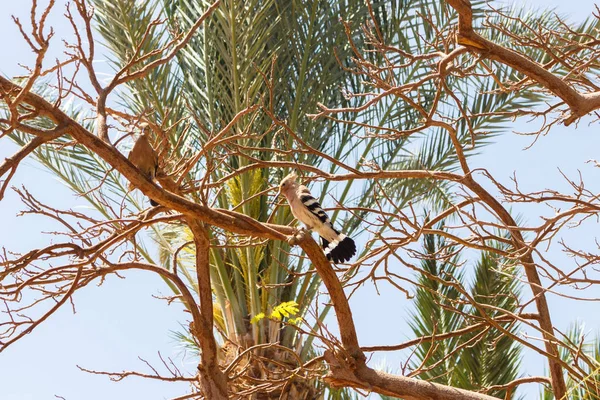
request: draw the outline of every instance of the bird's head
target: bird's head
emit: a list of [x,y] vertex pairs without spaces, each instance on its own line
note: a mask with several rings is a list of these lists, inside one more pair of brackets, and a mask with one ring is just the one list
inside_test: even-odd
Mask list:
[[140,136],[144,136],[147,138],[151,137],[150,136],[151,130],[150,125],[146,122],[141,122],[139,125],[140,130],[139,135]]
[[288,194],[290,194],[298,187],[297,178],[298,177],[296,173],[292,172],[292,173],[286,176],[280,183],[279,192],[278,191],[278,196],[282,194],[286,196],[287,198]]

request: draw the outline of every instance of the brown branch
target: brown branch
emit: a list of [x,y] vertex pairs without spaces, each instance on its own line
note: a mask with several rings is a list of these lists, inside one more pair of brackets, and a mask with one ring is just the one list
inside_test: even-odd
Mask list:
[[471,2],[467,0],[448,0],[448,4],[459,13],[459,21],[457,43],[485,57],[509,66],[524,74],[563,100],[570,107],[571,115],[563,121],[567,126],[589,113],[600,108],[600,92],[586,93],[580,93],[569,85],[560,77],[552,73],[542,66],[517,52],[496,44],[484,38],[475,32],[472,22],[473,16]]
[[168,54],[160,58],[149,63],[133,73],[127,74],[121,77],[119,73],[106,89],[110,90],[120,84],[143,77],[150,71],[161,65],[166,63],[175,57],[180,50],[187,44],[206,19],[217,9],[220,4],[221,0],[217,0],[211,4],[205,12],[200,16],[182,39],[172,48]]
[[5,160],[0,166],[0,177],[4,176],[7,171],[11,170],[10,176],[5,180],[0,191],[0,201],[4,196],[5,190],[8,185],[11,177],[21,161],[34,151],[36,150],[42,145],[59,137],[67,131],[64,126],[58,126],[50,131],[45,132],[43,136],[37,136],[19,150],[12,156],[5,159]]
[[57,301],[55,305],[42,316],[38,319],[30,324],[27,328],[9,340],[5,342],[1,343],[0,352],[1,352],[24,336],[30,333],[38,326],[53,314],[68,301],[77,288],[83,269],[82,265],[77,269],[77,273],[70,286],[67,292],[63,295],[61,299]]
[[400,397],[406,400],[497,400],[497,398],[483,394],[407,377],[393,375],[383,372],[374,370],[364,365],[360,365],[354,370],[345,365],[328,350],[324,356],[330,365],[330,372],[324,380],[333,387],[349,387],[366,390],[389,396]]
[[506,384],[500,385],[494,385],[487,388],[484,390],[487,392],[494,390],[502,390],[506,389],[505,400],[512,398],[512,393],[515,387],[522,384],[533,383],[543,383],[551,385],[551,381],[548,377],[536,376],[531,377],[525,377],[516,379]]
[[342,343],[352,359],[358,364],[364,364],[366,357],[362,352],[359,345],[355,326],[350,307],[342,286],[331,264],[327,259],[322,250],[310,235],[304,235],[299,243],[313,264],[327,289],[334,307],[339,326]]
[[77,365],[77,368],[83,372],[98,375],[104,375],[109,377],[113,381],[117,382],[122,380],[128,377],[133,376],[149,379],[158,380],[168,382],[195,382],[197,378],[193,377],[173,376],[169,376],[155,375],[143,373],[135,371],[128,371],[114,372],[91,370]]
[[451,332],[420,337],[397,345],[368,346],[361,347],[361,350],[368,352],[387,351],[395,351],[418,345],[425,343],[443,340],[450,338],[467,334],[488,326],[488,323],[479,323],[457,330]]
[[218,400],[228,398],[227,391],[227,379],[219,367],[216,344],[213,332],[213,308],[212,289],[210,275],[210,245],[208,233],[199,221],[188,219],[188,225],[193,235],[195,247],[196,265],[196,272],[201,313],[199,322],[195,320],[191,330],[198,339],[201,348],[200,363],[198,367],[202,389],[206,398]]

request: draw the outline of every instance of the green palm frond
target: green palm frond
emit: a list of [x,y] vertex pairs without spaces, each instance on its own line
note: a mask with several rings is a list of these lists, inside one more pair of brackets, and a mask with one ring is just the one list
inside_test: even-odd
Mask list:
[[[475,389],[508,383],[518,377],[521,358],[521,347],[508,335],[495,329],[491,329],[482,340],[464,350],[456,370],[461,387]],[[517,310],[520,291],[520,283],[514,263],[489,252],[483,252],[475,267],[475,275],[471,291],[473,298],[482,306],[489,317],[496,318],[504,315],[495,310],[501,309],[512,313]],[[500,323],[501,326],[513,335],[517,335],[517,328],[514,324]],[[506,390],[497,390],[488,393],[494,397],[505,398]],[[477,317],[481,315],[479,311],[474,310],[470,313]],[[495,308],[486,308],[486,304]]]
[[[456,254],[446,259],[443,254],[453,254],[454,250],[443,238],[425,235],[423,239],[423,260],[421,264],[424,273],[418,277],[419,286],[415,298],[415,309],[410,317],[409,324],[416,336],[449,333],[466,327],[481,320],[481,308],[488,317],[494,318],[502,316],[497,310],[516,312],[520,290],[520,285],[513,262],[490,252],[483,252],[475,265],[473,283],[468,290],[465,265]],[[494,328],[481,335],[480,331],[431,343],[422,343],[416,350],[416,360],[412,361],[413,368],[419,366],[425,370],[418,376],[423,379],[465,389],[476,390],[490,386],[506,384],[518,377],[521,357],[521,347],[507,334]],[[478,302],[478,309],[468,303],[458,288],[466,290],[473,299]],[[501,323],[502,328],[514,335],[517,327],[510,323]],[[504,399],[505,391],[497,390],[489,394]],[[505,249],[505,245],[495,244],[500,249]]]

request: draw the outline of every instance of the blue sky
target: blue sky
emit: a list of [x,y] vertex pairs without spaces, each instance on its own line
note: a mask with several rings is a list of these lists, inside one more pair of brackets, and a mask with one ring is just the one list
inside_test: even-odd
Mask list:
[[[160,399],[173,397],[185,393],[188,385],[157,382],[131,378],[115,384],[103,376],[93,376],[79,371],[76,365],[99,370],[145,370],[139,356],[160,367],[157,350],[165,357],[171,357],[182,370],[194,371],[194,366],[190,357],[185,357],[177,342],[172,339],[170,332],[178,329],[187,319],[178,304],[169,305],[153,297],[168,294],[169,290],[159,278],[149,273],[128,272],[123,279],[111,277],[101,287],[89,286],[74,296],[77,313],[73,314],[71,308],[64,308],[33,333],[0,354],[0,398],[4,400],[54,399],[57,394],[69,400],[122,399]],[[558,127],[542,138],[530,150],[523,150],[532,140],[510,132],[530,130],[529,125],[519,121],[471,162],[472,167],[485,167],[504,184],[508,184],[515,170],[523,190],[538,190],[546,188],[567,189],[558,168],[574,179],[580,170],[591,190],[599,192],[600,170],[585,162],[590,159],[599,159],[600,139],[597,130],[586,121],[577,127]],[[410,335],[404,322],[411,305],[399,292],[385,290],[380,297],[372,289],[366,289],[351,300],[362,345],[399,343]],[[29,216],[16,218],[14,214],[23,207],[10,191],[0,205],[0,246],[17,251],[43,246],[51,239],[40,231],[52,231],[54,226],[46,220]],[[28,19],[29,1],[0,0],[0,35],[3,39],[3,53],[11,56],[0,58],[0,73],[10,77],[24,73],[17,63],[32,64],[33,58],[10,18],[12,14]],[[13,181],[14,186],[25,185],[45,203],[81,209],[88,206],[33,161],[27,161],[20,169]],[[563,331],[576,320],[585,321],[589,331],[595,334],[600,328],[596,303],[575,302],[549,295],[550,306],[556,326]],[[556,7],[560,14],[579,20],[589,16],[594,9],[592,0],[572,0],[567,9],[561,1],[530,0],[519,2],[536,7]],[[64,9],[60,3],[49,21],[58,33],[47,60],[52,60],[62,53],[59,37],[68,37],[70,29],[62,15]],[[599,228],[591,221],[579,229],[566,232],[565,236],[588,248],[594,247],[594,236]],[[544,361],[528,351],[523,371],[527,375],[538,375],[544,372]],[[550,216],[554,211],[536,206],[513,209],[529,221],[535,221],[540,212]],[[384,363],[392,370],[397,369],[398,356],[390,355],[375,358],[374,363]],[[0,147],[0,160],[12,154],[17,148],[4,141]],[[549,255],[564,262],[565,268],[572,263],[556,248],[550,248]],[[532,386],[523,389],[528,398],[536,398],[537,389]],[[586,293],[591,297],[600,297],[600,293]]]

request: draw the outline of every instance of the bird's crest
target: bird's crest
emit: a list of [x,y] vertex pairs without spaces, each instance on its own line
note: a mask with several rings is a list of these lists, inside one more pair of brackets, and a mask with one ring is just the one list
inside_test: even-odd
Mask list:
[[293,172],[289,174],[281,181],[282,185],[284,182],[296,182],[298,175],[294,172]]
[[291,187],[295,187],[296,181],[298,177],[298,175],[294,172],[291,173],[281,180],[278,195],[284,193],[288,192],[289,191]]

